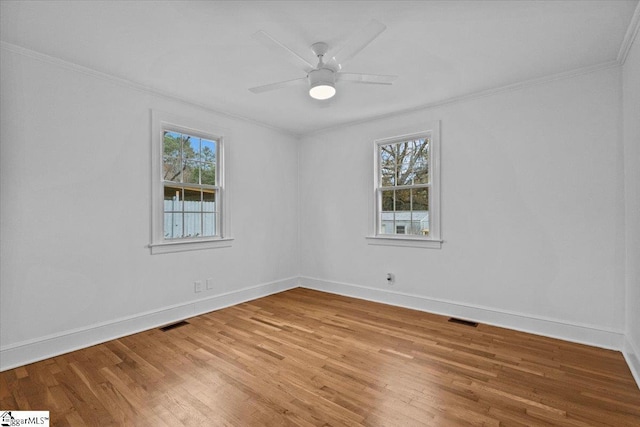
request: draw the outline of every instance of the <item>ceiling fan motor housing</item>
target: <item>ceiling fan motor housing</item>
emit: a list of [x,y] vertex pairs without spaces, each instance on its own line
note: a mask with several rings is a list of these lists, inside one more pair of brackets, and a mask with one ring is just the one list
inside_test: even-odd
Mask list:
[[334,85],[335,81],[335,72],[328,68],[320,68],[309,72],[308,76],[311,87],[314,87],[320,85]]

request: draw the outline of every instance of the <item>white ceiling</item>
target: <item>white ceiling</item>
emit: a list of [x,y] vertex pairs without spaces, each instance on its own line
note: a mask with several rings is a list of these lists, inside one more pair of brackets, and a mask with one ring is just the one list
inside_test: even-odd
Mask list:
[[[616,60],[638,0],[572,1],[268,1],[261,2],[223,1],[160,2],[143,1],[1,1],[1,41],[49,55],[108,74],[224,112],[244,117],[299,134],[414,108],[477,92]],[[384,86],[337,83],[338,94],[330,101],[316,101],[309,98],[303,85],[255,95],[247,90],[251,87],[305,76],[296,62],[277,51],[270,50],[250,37],[262,29],[316,63],[309,46],[319,40],[338,47],[373,18],[385,23],[387,29],[358,55],[346,64],[342,71],[378,74],[396,74],[400,77],[393,86]]]

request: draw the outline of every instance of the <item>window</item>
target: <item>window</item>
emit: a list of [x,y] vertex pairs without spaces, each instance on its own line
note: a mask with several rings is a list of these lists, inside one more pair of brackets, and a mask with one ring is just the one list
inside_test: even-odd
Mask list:
[[219,218],[219,213],[217,209],[216,196],[221,191],[217,185],[218,153],[219,141],[211,137],[206,138],[170,130],[163,130],[163,174],[162,181],[164,189],[164,201],[163,206],[164,220],[163,233],[166,240],[175,239],[219,236],[220,227],[217,223]]
[[371,244],[379,244],[403,246],[440,247],[439,204],[440,200],[439,181],[439,127],[437,122],[427,131],[414,134],[382,139],[375,141],[374,213],[373,232],[369,238]]
[[169,118],[163,113],[154,112],[152,118],[153,198],[152,226],[153,234],[151,248],[153,253],[159,253],[227,246],[230,240],[227,235],[224,201],[223,138],[220,134],[215,134],[205,126],[191,123],[184,119]]

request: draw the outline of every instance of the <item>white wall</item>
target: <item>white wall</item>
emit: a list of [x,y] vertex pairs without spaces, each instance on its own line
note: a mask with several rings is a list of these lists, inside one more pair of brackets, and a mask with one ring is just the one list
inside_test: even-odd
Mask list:
[[[319,133],[303,138],[300,155],[300,216],[302,285],[454,315],[620,349],[625,322],[623,161],[620,128],[621,91],[620,68],[611,68],[587,74]],[[421,130],[422,123],[441,119],[442,149],[442,231],[444,242],[441,250],[374,246],[366,244],[372,185],[372,140]],[[384,280],[386,271],[396,274],[396,284],[389,288]]]
[[[614,68],[311,135],[299,142],[290,135],[145,92],[68,66],[5,49],[1,49],[0,198],[0,344],[2,369],[114,336],[294,286],[301,274],[303,285],[492,323],[619,349],[626,327],[628,354],[638,354],[640,291],[640,200],[639,55],[637,42],[623,69]],[[151,256],[147,247],[150,237],[150,108],[214,122],[227,132],[234,243],[230,248]],[[421,123],[442,120],[442,220],[444,243],[441,250],[374,246],[367,245],[372,165],[372,139],[423,129]],[[194,295],[192,282],[213,277],[216,289]],[[396,274],[396,284],[389,289],[384,278],[386,271]]]
[[[213,113],[64,66],[26,56],[9,49],[1,49],[1,132],[0,136],[1,208],[0,330],[3,368],[43,356],[49,351],[60,351],[145,327],[286,288],[297,284],[297,138],[245,121]],[[227,166],[231,195],[232,247],[152,256],[147,246],[150,242],[150,109],[156,109],[219,125],[227,137]],[[194,295],[193,281],[214,278],[214,289]],[[45,338],[53,338],[53,345],[33,349]],[[239,292],[245,288],[258,285],[262,288]]]
[[626,240],[626,280],[627,292],[626,299],[627,327],[626,334],[625,353],[635,375],[637,381],[640,385],[640,43],[638,34],[623,66],[623,109],[625,190],[627,239]]

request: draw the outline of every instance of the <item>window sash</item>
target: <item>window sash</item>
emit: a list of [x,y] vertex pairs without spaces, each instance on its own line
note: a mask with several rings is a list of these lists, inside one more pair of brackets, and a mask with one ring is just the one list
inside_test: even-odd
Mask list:
[[[215,142],[215,181],[218,185],[185,182],[183,181],[170,181],[160,177],[162,190],[168,186],[184,190],[188,189],[203,190],[214,190],[216,195],[216,208],[214,212],[215,228],[215,234],[211,235],[204,235],[203,211],[198,212],[186,210],[183,203],[181,210],[171,211],[164,210],[164,201],[162,208],[163,222],[162,241],[167,242],[174,242],[184,240],[197,240],[217,238],[222,238],[222,222],[220,205],[222,204],[221,167],[222,138],[218,136],[210,135],[206,133],[195,131],[177,126],[162,124],[161,129],[162,136],[161,139],[163,145],[165,133],[176,133],[181,135],[203,139]],[[166,237],[164,227],[164,214],[173,212],[181,215],[183,219],[182,224],[182,237]],[[186,224],[184,220],[185,214],[192,214],[200,213],[200,227],[201,235],[197,236],[184,236]],[[182,138],[180,156],[184,156],[184,140]],[[161,172],[164,168],[164,149],[162,149]]]
[[[413,238],[426,238],[418,234],[406,234],[406,226],[398,225],[395,213],[405,211],[397,211],[394,200],[394,207],[392,211],[384,211],[382,208],[382,197],[383,191],[397,191],[408,190],[432,187],[432,179],[430,175],[428,183],[409,184],[397,185],[382,185],[383,176],[382,171],[382,159],[383,147],[394,146],[418,139],[423,139],[428,141],[430,150],[432,147],[432,142],[431,133],[428,132],[413,138],[401,137],[390,140],[378,141],[376,144],[376,197],[377,201],[375,235],[387,237],[400,237],[405,238],[410,235]],[[382,228],[383,224],[382,215],[383,212],[394,212],[394,218],[392,222],[392,232],[385,233]],[[431,163],[432,155],[427,158],[428,168],[431,172]],[[432,205],[432,193],[430,190],[429,195],[429,209]],[[404,233],[398,233],[398,226],[404,227]],[[411,210],[410,218],[413,218],[413,210]],[[398,166],[397,159],[395,159],[396,168]]]
[[429,183],[425,184],[414,184],[410,185],[390,186],[381,186],[377,187],[377,190],[381,191],[402,190],[412,189],[423,188],[428,188],[432,187],[432,183]]
[[[166,180],[162,182],[163,189],[167,187],[191,190],[213,190],[216,198],[214,211],[204,211],[201,205],[200,210],[188,210],[184,204],[185,200],[181,200],[181,209],[170,210],[166,210],[163,202],[163,215],[168,214],[178,214],[182,216],[182,230],[184,235],[185,223],[184,218],[185,214],[200,214],[200,228],[203,233],[201,236],[177,237],[166,237],[164,229],[163,236],[164,241],[173,242],[188,239],[197,239],[218,238],[222,237],[221,232],[221,212],[220,207],[222,187],[202,184],[178,183]],[[205,214],[214,214],[214,221],[215,233],[208,235],[203,234],[205,226],[203,219]],[[201,198],[200,203],[204,202]]]

